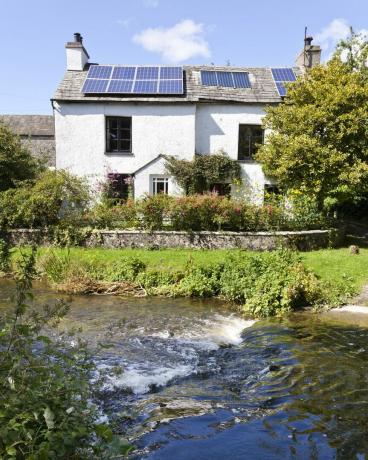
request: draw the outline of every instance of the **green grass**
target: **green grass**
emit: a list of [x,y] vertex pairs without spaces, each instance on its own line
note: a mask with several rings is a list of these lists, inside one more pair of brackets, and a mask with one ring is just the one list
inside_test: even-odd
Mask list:
[[[72,258],[77,260],[105,264],[116,261],[120,256],[133,256],[139,258],[146,264],[148,269],[152,269],[164,271],[173,271],[182,270],[190,260],[199,265],[208,265],[222,260],[229,254],[240,252],[239,250],[205,250],[173,249],[153,250],[137,249],[71,248],[70,253]],[[333,283],[343,283],[345,278],[349,277],[359,291],[364,284],[368,283],[368,249],[361,249],[360,255],[351,255],[347,247],[339,249],[330,249],[301,253],[302,258],[306,266],[313,270],[321,279]],[[68,249],[55,248],[56,253],[65,253]],[[39,248],[40,255],[46,252],[48,248]],[[13,256],[17,257],[19,250],[14,250]],[[244,255],[252,252],[243,251]]]

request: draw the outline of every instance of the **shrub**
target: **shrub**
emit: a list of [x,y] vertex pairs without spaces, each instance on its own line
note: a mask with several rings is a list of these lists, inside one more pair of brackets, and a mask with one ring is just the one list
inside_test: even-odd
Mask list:
[[216,296],[219,292],[219,277],[221,270],[221,265],[215,265],[211,267],[189,267],[189,268],[174,290],[174,294],[186,297],[209,297]]
[[75,225],[79,224],[84,210],[89,200],[89,195],[87,186],[82,180],[64,171],[47,171],[42,174],[34,185],[6,191],[0,194],[0,226],[18,228],[28,228],[41,227],[55,225],[61,222],[69,222]]
[[147,196],[143,199],[137,203],[137,208],[139,213],[141,217],[141,226],[146,229],[151,230],[159,230],[163,228],[165,219],[167,219],[169,210],[170,204],[173,198],[167,195],[163,194],[159,194],[152,196]]
[[121,257],[117,262],[113,263],[110,267],[106,267],[105,278],[106,280],[114,282],[127,281],[134,281],[139,273],[146,269],[146,265],[139,259],[135,257]]
[[139,226],[139,222],[136,203],[131,199],[129,199],[125,202],[112,207],[104,203],[97,203],[86,216],[86,221],[95,228],[133,228]]
[[10,262],[10,251],[8,242],[4,239],[0,238],[0,272],[6,272],[9,270]]
[[301,264],[298,254],[288,251],[282,250],[271,253],[264,258],[264,263],[258,277],[254,281],[251,296],[247,298],[243,309],[256,317],[279,316],[294,310],[323,303],[325,299],[322,285],[314,275]]
[[0,192],[16,187],[25,181],[34,180],[39,173],[43,168],[42,162],[31,155],[27,148],[22,145],[21,139],[10,130],[5,124],[0,122]]

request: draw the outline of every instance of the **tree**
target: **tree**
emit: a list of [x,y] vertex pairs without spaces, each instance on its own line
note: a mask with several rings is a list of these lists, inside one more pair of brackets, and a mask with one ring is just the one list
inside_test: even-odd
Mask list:
[[168,173],[173,176],[180,187],[184,190],[187,195],[199,193],[210,192],[215,184],[230,182],[239,180],[241,172],[240,167],[237,161],[233,160],[223,153],[219,153],[212,155],[196,155],[192,161],[178,159],[172,156],[166,157],[166,162],[165,166]]
[[26,148],[22,146],[20,138],[15,134],[4,124],[0,122],[0,192],[15,187],[22,181],[34,179],[38,173],[42,168],[42,164],[39,159],[34,158]]
[[365,64],[368,50],[368,44],[359,36],[352,34],[349,40],[340,43],[333,58],[326,64],[315,67],[289,86],[284,103],[268,109],[263,125],[273,131],[267,136],[267,142],[259,150],[256,159],[262,163],[265,173],[275,179],[283,190],[296,189],[315,198],[321,208],[331,208],[341,203],[354,202],[368,192],[368,72]]

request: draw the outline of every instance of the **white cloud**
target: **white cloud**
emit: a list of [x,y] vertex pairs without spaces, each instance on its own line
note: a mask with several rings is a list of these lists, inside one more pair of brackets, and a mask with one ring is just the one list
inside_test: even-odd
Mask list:
[[[350,34],[351,28],[347,20],[341,18],[332,20],[329,25],[324,28],[318,33],[316,34],[314,42],[317,44],[321,45],[323,52],[327,59],[331,58],[336,46],[342,39],[346,39]],[[357,31],[358,34],[367,35],[367,30],[363,29]]]
[[207,58],[211,55],[208,43],[204,40],[204,25],[200,23],[196,23],[192,20],[189,19],[181,21],[169,28],[165,28],[159,27],[146,29],[133,37],[134,42],[142,46],[147,50],[161,54],[162,59],[169,62],[176,63],[187,60],[193,57],[200,56]]
[[155,8],[158,7],[159,4],[159,0],[143,0],[143,5],[147,7]]

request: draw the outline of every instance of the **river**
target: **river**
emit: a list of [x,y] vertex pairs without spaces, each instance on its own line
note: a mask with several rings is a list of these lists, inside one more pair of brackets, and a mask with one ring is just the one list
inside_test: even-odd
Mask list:
[[[105,346],[96,355],[96,364],[110,375],[100,398],[102,419],[107,414],[137,447],[131,459],[189,460],[216,459],[368,459],[368,322],[364,319],[355,325],[347,315],[294,314],[285,319],[255,321],[241,317],[219,301],[151,298],[138,299],[103,296],[74,296],[69,315],[62,321],[61,328],[79,327],[92,348],[101,341]],[[13,289],[12,283],[0,281],[0,308],[6,308]],[[55,295],[45,287],[36,286],[35,295],[39,303],[55,300]],[[124,368],[121,375],[112,372],[117,366]]]

